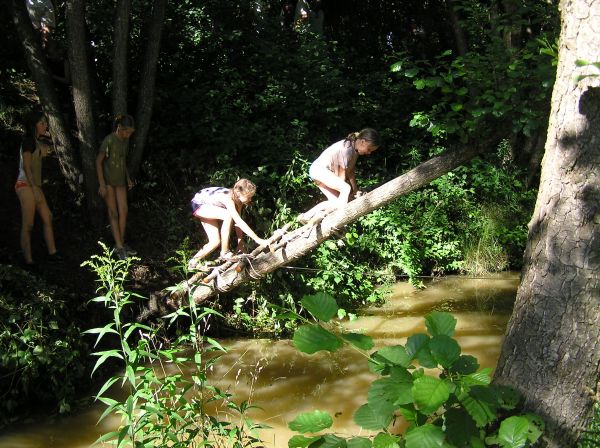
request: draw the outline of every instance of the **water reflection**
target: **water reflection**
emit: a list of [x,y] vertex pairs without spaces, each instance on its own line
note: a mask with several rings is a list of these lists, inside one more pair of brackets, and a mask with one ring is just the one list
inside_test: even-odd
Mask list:
[[[247,400],[263,408],[250,411],[250,416],[256,421],[268,424],[272,429],[261,431],[261,437],[269,447],[285,447],[293,433],[287,429],[287,424],[300,412],[318,409],[326,411],[335,416],[333,430],[341,434],[361,434],[361,429],[351,421],[355,410],[366,401],[368,386],[375,377],[369,372],[364,355],[349,347],[332,354],[320,353],[309,356],[298,353],[289,341],[251,340],[226,340],[221,342],[230,349],[215,366],[210,375],[214,385],[233,394],[236,401]],[[352,322],[345,322],[344,326],[350,330],[364,331],[375,339],[377,348],[385,345],[404,344],[411,334],[425,331],[423,316],[434,310],[452,312],[458,321],[456,335],[464,353],[475,356],[483,367],[494,367],[499,355],[502,339],[518,286],[518,274],[508,273],[484,279],[449,277],[429,282],[425,290],[416,290],[406,283],[399,283],[393,287],[389,300],[384,306],[365,309],[363,316]],[[105,407],[97,405],[76,416],[23,426],[0,437],[0,448],[87,448],[101,433],[108,432],[118,424],[118,419],[104,420],[99,428],[95,423]],[[213,409],[214,414],[224,412],[220,409]]]

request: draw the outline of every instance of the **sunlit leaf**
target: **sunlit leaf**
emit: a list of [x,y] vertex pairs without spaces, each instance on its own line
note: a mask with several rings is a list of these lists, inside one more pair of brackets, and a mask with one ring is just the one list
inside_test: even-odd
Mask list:
[[350,448],[371,448],[372,446],[371,440],[366,438],[358,437],[354,437],[354,438],[347,440],[347,447]]
[[528,442],[528,436],[529,422],[527,418],[519,416],[513,416],[504,420],[500,425],[498,436],[498,443],[504,448],[520,448],[525,446]]
[[416,379],[413,384],[412,393],[415,403],[421,412],[428,414],[435,412],[449,397],[450,391],[448,387],[443,381],[433,377],[427,376],[423,376],[423,377]]
[[450,314],[445,312],[439,312],[435,311],[425,316],[426,326],[429,332],[432,336],[443,335],[451,337],[454,333],[455,328],[457,320]]
[[399,444],[400,438],[396,436],[386,433],[380,433],[375,436],[372,444],[373,448],[399,448]]
[[392,404],[399,405],[410,403],[413,401],[412,393],[411,391],[413,383],[412,379],[409,375],[409,379],[405,381],[400,381],[393,378],[384,378],[374,381],[369,388],[368,395],[368,401],[371,403],[381,399],[386,400]]
[[303,433],[315,433],[330,427],[334,423],[331,417],[328,413],[318,410],[305,413],[299,415],[287,425],[291,430]]
[[304,325],[296,329],[294,333],[293,342],[297,349],[304,353],[311,354],[318,352],[316,351],[324,350],[332,352],[340,348],[342,344],[339,338],[330,332],[315,324],[311,324],[309,325]]
[[409,367],[411,359],[407,353],[404,347],[400,345],[392,346],[384,347],[376,352],[376,357],[381,358],[388,362],[392,364],[399,365],[405,367]]
[[369,404],[364,404],[354,413],[354,421],[360,426],[365,429],[374,430],[379,430],[387,428],[391,424],[393,413],[393,406],[389,405],[387,412],[382,412],[385,410],[381,408],[381,406],[374,410]]
[[332,318],[337,315],[338,307],[334,298],[331,295],[321,292],[314,295],[310,295],[304,296],[301,300],[301,305],[316,318],[324,322],[328,322]]
[[343,339],[344,339],[354,346],[362,350],[369,350],[373,348],[374,344],[373,340],[370,336],[354,333],[346,333],[341,335]]
[[425,425],[414,427],[408,430],[405,436],[406,448],[439,448],[443,446],[444,442],[444,433],[441,428],[438,427],[431,424],[425,424]]

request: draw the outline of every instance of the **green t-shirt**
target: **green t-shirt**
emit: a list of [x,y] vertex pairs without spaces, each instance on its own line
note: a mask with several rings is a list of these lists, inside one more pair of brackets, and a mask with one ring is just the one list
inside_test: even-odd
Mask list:
[[100,152],[105,152],[105,157],[103,163],[103,171],[106,184],[112,186],[127,186],[127,169],[126,160],[128,152],[128,139],[121,139],[116,134],[112,133],[105,137],[100,147]]

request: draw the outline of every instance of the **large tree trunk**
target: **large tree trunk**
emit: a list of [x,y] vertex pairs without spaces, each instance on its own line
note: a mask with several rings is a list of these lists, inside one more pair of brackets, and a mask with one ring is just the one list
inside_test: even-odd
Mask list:
[[458,15],[455,9],[455,0],[447,0],[446,5],[453,33],[454,34],[457,53],[460,56],[465,56],[467,52],[468,48],[467,44],[467,40]]
[[318,224],[313,227],[309,224],[281,238],[287,242],[273,251],[262,252],[244,264],[242,270],[239,263],[232,264],[217,275],[211,274],[208,278],[215,277],[209,283],[202,282],[202,274],[196,274],[189,281],[182,283],[170,297],[172,305],[177,305],[192,284],[198,284],[193,293],[193,298],[196,303],[200,303],[220,292],[227,292],[248,281],[262,277],[280,267],[290,263],[306,254],[345,226],[355,221],[359,218],[403,195],[415,190],[450,171],[471,159],[478,153],[478,148],[474,146],[466,149],[451,151],[427,161],[411,170],[347,204],[344,208],[329,214]]
[[165,16],[167,0],[154,0],[153,5],[152,14],[149,21],[146,52],[143,59],[136,111],[136,131],[134,135],[134,144],[129,159],[128,167],[131,176],[135,177],[138,172],[147,140],[152,114],[157,66],[159,54],[161,37]]
[[495,382],[514,386],[523,394],[526,408],[539,414],[547,424],[546,438],[550,447],[574,447],[590,419],[592,411],[591,392],[597,388],[600,372],[600,155],[598,147],[600,139],[600,90],[597,86],[597,78],[588,78],[576,84],[573,79],[577,58],[597,62],[600,34],[595,26],[600,19],[600,10],[591,8],[596,2],[561,0],[562,21],[558,71],[553,93],[550,120],[537,202],[530,224],[521,282],[496,371]]
[[127,113],[127,64],[129,32],[129,19],[131,7],[131,0],[118,0],[115,12],[114,25],[114,44],[113,63],[112,86],[112,108],[113,116]]
[[66,26],[69,45],[69,58],[73,88],[72,92],[78,132],[83,173],[88,206],[93,223],[98,224],[102,204],[97,191],[98,187],[95,165],[97,140],[96,136],[92,103],[93,99],[90,81],[90,75],[86,48],[85,15],[85,0],[69,0],[66,4]]
[[12,0],[8,3],[12,11],[13,21],[23,45],[25,55],[40,101],[47,116],[53,137],[61,170],[70,188],[75,192],[80,192],[79,183],[79,176],[80,172],[73,157],[74,149],[60,106],[60,102],[57,94],[52,76],[47,66],[45,57],[42,49],[40,37],[33,28],[23,0]]

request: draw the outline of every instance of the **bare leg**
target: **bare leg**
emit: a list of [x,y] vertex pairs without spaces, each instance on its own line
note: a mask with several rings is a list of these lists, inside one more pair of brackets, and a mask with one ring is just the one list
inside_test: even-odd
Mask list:
[[35,214],[35,200],[32,188],[30,187],[22,187],[17,190],[17,195],[21,205],[21,213],[22,217],[20,237],[20,243],[22,252],[26,263],[28,264],[33,263],[31,247],[31,232],[33,227]]
[[43,229],[44,237],[46,244],[49,255],[53,255],[57,252],[55,242],[53,228],[52,218],[52,214],[49,208],[42,190],[39,188],[39,196],[36,201],[36,209],[40,216],[42,220],[43,224]]
[[220,231],[221,247],[221,251],[220,255],[222,256],[229,252],[229,245],[231,232],[233,223],[233,218],[229,217],[223,220]]
[[123,244],[125,243],[125,236],[128,213],[127,190],[127,186],[118,186],[114,187],[115,191],[116,202],[118,214],[118,225],[120,237]]
[[[191,269],[197,265],[199,261],[203,259],[215,250],[220,244],[223,248],[222,236],[225,236],[224,231],[228,227],[224,224],[220,226],[221,222],[229,221],[229,233],[231,230],[231,223],[232,219],[226,209],[219,207],[205,204],[198,209],[194,215],[196,219],[200,220],[209,241],[194,255],[187,267]],[[228,242],[229,236],[228,232],[226,236]]]
[[119,215],[118,211],[115,187],[107,185],[106,188],[106,193],[105,200],[107,207],[108,215],[112,233],[115,243],[117,249],[123,249],[123,241],[120,229],[119,222]]

